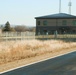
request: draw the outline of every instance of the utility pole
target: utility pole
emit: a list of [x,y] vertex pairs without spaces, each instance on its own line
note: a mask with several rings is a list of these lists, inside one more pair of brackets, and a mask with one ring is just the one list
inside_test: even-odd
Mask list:
[[61,13],[61,0],[59,0],[59,13]]

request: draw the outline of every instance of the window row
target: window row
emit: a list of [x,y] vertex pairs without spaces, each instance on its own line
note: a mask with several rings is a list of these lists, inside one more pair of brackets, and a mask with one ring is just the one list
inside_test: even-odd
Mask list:
[[[43,25],[47,25],[49,23],[47,21],[43,21]],[[40,25],[41,24],[39,20],[37,24]]]
[[[62,23],[62,25],[67,25],[67,21],[65,20],[63,20]],[[48,25],[48,22],[47,21],[43,21],[43,25]],[[76,20],[73,20],[72,23],[72,25],[76,25]],[[41,22],[39,21],[36,23],[39,25],[41,25]]]

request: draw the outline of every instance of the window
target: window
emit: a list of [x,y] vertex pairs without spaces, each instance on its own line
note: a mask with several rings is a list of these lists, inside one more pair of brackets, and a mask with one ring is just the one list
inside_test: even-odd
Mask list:
[[40,25],[40,21],[38,21],[38,25]]
[[43,21],[43,25],[47,25],[47,21]]
[[62,23],[62,25],[67,25],[67,21],[65,20],[63,20]]
[[76,20],[73,20],[73,25],[76,25]]

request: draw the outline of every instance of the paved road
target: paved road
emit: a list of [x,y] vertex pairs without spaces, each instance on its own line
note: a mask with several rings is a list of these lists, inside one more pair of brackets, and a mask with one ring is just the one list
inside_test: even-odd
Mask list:
[[7,72],[3,74],[0,75],[76,75],[76,52],[71,52],[73,53],[69,53],[69,54],[58,57],[48,60],[47,60],[43,62],[38,63],[24,67],[23,67],[19,69],[14,70],[9,72]]

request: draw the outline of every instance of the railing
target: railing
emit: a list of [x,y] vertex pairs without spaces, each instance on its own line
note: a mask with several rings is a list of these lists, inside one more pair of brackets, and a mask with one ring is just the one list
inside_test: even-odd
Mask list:
[[61,34],[47,35],[37,35],[36,37],[34,32],[6,32],[1,34],[0,33],[0,38],[1,42],[3,40],[9,41],[10,40],[26,40],[39,39],[43,40],[52,39],[76,39],[76,34]]

